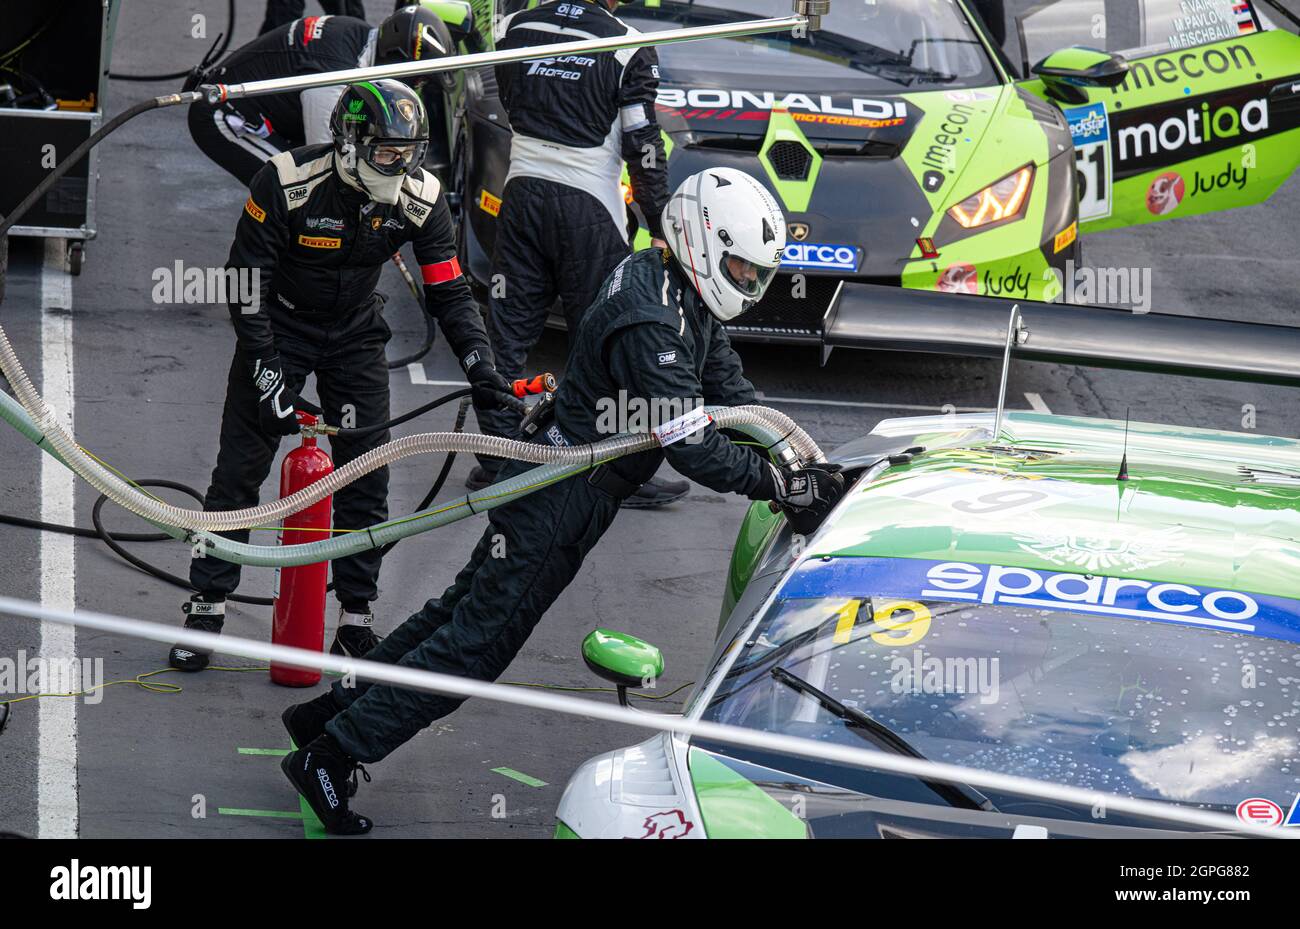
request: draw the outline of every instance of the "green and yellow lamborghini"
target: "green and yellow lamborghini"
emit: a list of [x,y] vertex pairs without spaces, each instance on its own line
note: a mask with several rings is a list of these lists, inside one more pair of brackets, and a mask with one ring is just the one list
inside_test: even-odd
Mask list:
[[[1080,234],[1226,209],[1265,201],[1300,165],[1300,6],[1293,0],[1053,0],[1031,4],[1005,0],[834,0],[819,32],[661,45],[660,119],[669,155],[670,184],[707,166],[730,165],[763,180],[783,204],[792,232],[781,275],[760,304],[729,328],[734,339],[836,345],[846,327],[860,334],[864,322],[905,325],[913,296],[926,292],[1051,302],[1059,298],[1071,261],[1080,264]],[[462,258],[472,279],[485,284],[510,151],[508,121],[497,97],[491,68],[446,79],[440,147],[462,219]],[[638,0],[619,9],[621,18],[645,32],[789,13],[787,0]],[[465,49],[489,48],[492,17],[515,9],[520,0],[428,0]]]

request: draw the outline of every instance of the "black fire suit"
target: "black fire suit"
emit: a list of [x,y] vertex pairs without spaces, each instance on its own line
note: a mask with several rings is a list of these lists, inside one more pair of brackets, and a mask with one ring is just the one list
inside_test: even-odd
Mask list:
[[[584,559],[614,520],[622,500],[656,471],[665,456],[675,469],[716,491],[752,494],[763,485],[764,460],[746,448],[733,444],[711,424],[686,440],[620,459],[590,473],[569,478],[491,511],[488,524],[469,561],[441,597],[430,601],[364,657],[375,660],[490,681],[498,677],[523,645],[535,625],[577,573]],[[702,400],[706,404],[735,405],[753,402],[754,393],[724,332],[661,249],[645,249],[628,258],[615,271],[575,332],[568,368],[558,391],[553,425],[536,439],[556,445],[589,443],[609,436],[601,415],[611,397],[631,411],[656,399]],[[332,691],[340,711],[326,729],[349,755],[361,762],[377,762],[431,722],[455,710],[461,699],[373,684],[350,689],[339,684]],[[506,465],[505,477],[521,473],[534,465],[512,461]]]
[[[385,263],[404,243],[411,242],[423,276],[425,302],[463,366],[492,358],[482,320],[461,270],[454,246],[452,222],[437,180],[423,169],[408,177],[396,205],[379,204],[344,181],[335,168],[332,146],[308,146],[277,156],[255,176],[236,231],[226,268],[259,275],[256,305],[229,304],[238,342],[230,369],[220,434],[220,452],[203,505],[209,510],[229,510],[255,505],[280,441],[259,429],[253,363],[279,353],[288,389],[298,394],[307,374],[314,371],[326,422],[361,427],[389,420],[389,392],[384,346],[391,334],[380,313],[383,304],[374,291]],[[387,519],[387,468],[374,471],[339,491],[333,500],[335,529],[357,529]],[[335,592],[346,607],[374,601],[381,556],[376,550],[334,561]],[[239,565],[204,556],[191,561],[190,581],[201,594],[226,595],[238,586]],[[338,466],[389,440],[385,430],[356,440],[334,437],[330,448]],[[230,534],[230,538],[245,540],[247,531]]]
[[[628,253],[626,207],[619,184],[625,159],[634,193],[653,237],[661,238],[660,214],[668,199],[665,151],[655,112],[658,78],[657,51],[648,47],[580,56],[539,59],[496,66],[495,73],[512,128],[511,162],[502,198],[491,273],[489,329],[500,372],[509,379],[522,376],[527,355],[541,336],[548,312],[558,297],[570,334],[594,298],[601,282]],[[591,0],[556,1],[506,16],[497,27],[497,49],[624,35],[636,31]],[[495,411],[479,419],[482,431],[513,437],[519,422],[518,413]]]
[[[191,104],[187,122],[195,143],[207,156],[246,185],[269,158],[285,150],[332,141],[327,123],[344,85],[333,86],[230,100],[214,106],[202,101]],[[316,16],[293,20],[266,33],[230,54],[205,75],[206,82],[230,84],[369,66],[373,61],[377,30],[362,19],[345,16]]]

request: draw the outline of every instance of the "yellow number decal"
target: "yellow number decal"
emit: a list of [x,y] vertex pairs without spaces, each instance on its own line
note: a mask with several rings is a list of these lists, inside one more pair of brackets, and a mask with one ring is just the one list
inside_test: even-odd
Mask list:
[[[928,634],[932,618],[929,609],[919,602],[904,600],[889,602],[885,605],[877,608],[873,616],[874,624],[880,630],[871,633],[872,640],[878,644],[895,647],[912,645],[920,641]],[[907,614],[902,618],[894,618],[897,613]]]

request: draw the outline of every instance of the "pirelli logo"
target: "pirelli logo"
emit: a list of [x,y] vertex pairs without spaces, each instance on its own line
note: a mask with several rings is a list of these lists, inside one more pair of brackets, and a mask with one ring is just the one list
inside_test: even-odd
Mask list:
[[481,191],[479,204],[480,208],[485,212],[495,217],[498,216],[502,205],[501,199],[491,194],[485,189]]
[[1071,245],[1076,241],[1078,233],[1078,225],[1077,221],[1055,236],[1055,253],[1059,253]]
[[341,246],[341,238],[334,237],[312,236],[300,235],[297,240],[300,245],[310,248],[323,249],[339,249]]
[[260,223],[264,222],[266,214],[264,210],[258,206],[250,196],[245,202],[244,209],[247,214],[256,221]]

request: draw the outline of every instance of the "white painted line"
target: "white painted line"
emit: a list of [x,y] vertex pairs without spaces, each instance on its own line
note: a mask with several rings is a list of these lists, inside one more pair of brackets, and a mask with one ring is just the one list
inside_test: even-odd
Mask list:
[[419,362],[414,362],[407,365],[408,372],[411,384],[423,386],[437,386],[464,387],[471,386],[465,381],[437,380],[428,380],[423,364]]
[[[38,726],[37,816],[39,838],[77,838],[79,824],[76,698],[37,700]],[[41,392],[48,406],[61,418],[62,425],[73,435],[74,403],[71,278],[64,271],[65,240],[47,238],[40,280],[41,318]],[[75,537],[42,531],[40,538],[40,596],[42,605],[58,609],[75,609]],[[74,473],[48,455],[41,455],[40,520],[67,525],[74,523]],[[75,627],[49,622],[41,622],[39,652],[47,667],[75,668]],[[50,674],[42,688],[57,692],[70,683],[76,684],[75,676]]]
[[1025,392],[1024,396],[1034,411],[1047,414],[1051,413],[1050,409],[1044,401],[1039,393]]

